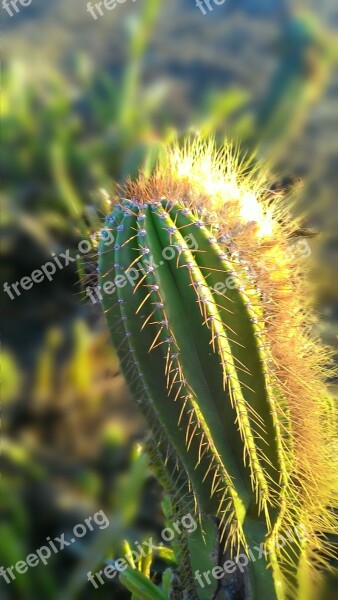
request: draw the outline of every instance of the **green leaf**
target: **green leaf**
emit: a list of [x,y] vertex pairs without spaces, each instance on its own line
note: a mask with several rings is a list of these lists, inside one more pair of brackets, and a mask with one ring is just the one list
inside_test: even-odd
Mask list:
[[121,583],[133,594],[141,600],[168,600],[162,591],[140,572],[128,567],[119,577]]

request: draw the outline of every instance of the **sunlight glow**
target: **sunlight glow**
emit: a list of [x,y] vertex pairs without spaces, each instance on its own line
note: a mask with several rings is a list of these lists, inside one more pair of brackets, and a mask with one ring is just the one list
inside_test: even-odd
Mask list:
[[231,154],[230,146],[224,158],[219,158],[212,143],[204,145],[196,143],[182,151],[177,148],[172,158],[172,164],[178,180],[188,180],[198,194],[202,194],[204,204],[210,204],[206,208],[217,212],[227,208],[228,202],[232,210],[238,211],[238,217],[244,224],[257,223],[257,237],[271,237],[274,233],[274,223],[272,211],[267,210],[259,200],[254,189],[250,189],[241,176],[241,169],[236,157]]
[[247,222],[255,222],[258,226],[258,232],[261,237],[267,237],[273,235],[273,221],[272,216],[264,211],[263,207],[257,199],[254,193],[250,192],[241,193],[240,200],[240,217]]

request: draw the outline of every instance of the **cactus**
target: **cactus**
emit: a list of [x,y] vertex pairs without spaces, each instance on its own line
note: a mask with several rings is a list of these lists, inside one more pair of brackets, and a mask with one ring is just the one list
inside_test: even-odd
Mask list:
[[[173,516],[190,512],[196,516],[197,531],[177,541],[179,584],[170,597],[204,600],[245,596],[257,600],[309,600],[313,583],[331,552],[325,543],[325,536],[337,526],[331,509],[336,503],[334,448],[336,438],[333,414],[324,383],[329,352],[309,336],[312,315],[309,289],[304,282],[300,258],[304,240],[290,248],[291,235],[298,226],[288,217],[283,198],[268,194],[268,177],[257,169],[248,174],[245,163],[230,146],[217,153],[213,142],[187,142],[182,151],[175,147],[151,177],[126,184],[125,197],[107,218],[106,225],[116,236],[113,245],[105,244],[104,229],[100,235],[99,280],[107,322],[129,387],[146,420],[150,433],[147,444],[152,464],[171,501]],[[201,580],[197,574],[221,565],[230,558],[235,568],[221,579],[218,571]]]

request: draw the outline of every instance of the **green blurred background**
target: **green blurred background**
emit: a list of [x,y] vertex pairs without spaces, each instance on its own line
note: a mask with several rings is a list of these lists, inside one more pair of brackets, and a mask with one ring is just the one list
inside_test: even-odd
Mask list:
[[[192,131],[215,133],[218,144],[229,137],[240,141],[244,149],[255,154],[255,160],[267,161],[275,174],[275,187],[285,189],[293,199],[292,210],[304,217],[304,227],[318,230],[319,236],[309,239],[313,255],[304,268],[311,268],[317,291],[319,321],[313,331],[338,350],[338,203],[338,6],[335,0],[298,3],[285,0],[229,0],[204,16],[191,0],[128,0],[93,20],[84,0],[34,0],[11,16],[3,9],[5,63],[2,80],[2,240],[2,408],[1,565],[10,566],[45,543],[47,535],[53,539],[102,508],[110,520],[109,528],[91,532],[41,566],[20,575],[9,585],[0,579],[0,598],[47,599],[131,598],[115,579],[96,590],[86,579],[87,570],[96,571],[105,560],[124,555],[123,539],[136,540],[158,535],[162,527],[161,492],[141,448],[145,430],[126,389],[108,334],[100,305],[88,302],[82,284],[96,282],[95,235],[116,196],[116,184],[144,169],[149,173],[170,140]],[[74,257],[80,240],[90,240],[94,251],[56,273],[52,281],[37,284],[13,300],[3,290],[3,284],[19,280],[67,248]],[[151,569],[156,580],[166,565],[158,553]],[[337,582],[328,582],[327,598],[337,598]],[[334,394],[337,382],[330,381]]]

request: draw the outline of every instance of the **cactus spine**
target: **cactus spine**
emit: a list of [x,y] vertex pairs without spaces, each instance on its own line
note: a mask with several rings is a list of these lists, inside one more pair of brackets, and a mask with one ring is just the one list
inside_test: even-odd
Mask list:
[[[128,384],[150,427],[149,451],[162,483],[171,496],[175,513],[194,512],[199,525],[197,531],[186,540],[179,566],[183,596],[203,600],[228,597],[236,588],[235,576],[221,581],[212,578],[201,587],[193,575],[223,563],[222,557],[229,556],[236,560],[241,552],[249,557],[246,574],[246,595],[258,600],[307,599],[314,548],[320,546],[317,530],[332,530],[335,522],[327,507],[332,507],[334,467],[330,467],[329,453],[333,451],[334,430],[326,402],[321,367],[327,355],[310,341],[300,319],[305,316],[298,289],[298,272],[287,252],[287,237],[293,224],[281,225],[281,205],[273,209],[257,198],[260,181],[247,177],[229,149],[220,158],[211,145],[197,144],[171,153],[168,163],[149,180],[130,185],[128,199],[120,202],[106,221],[115,236],[114,244],[106,247],[103,237],[100,248],[99,273],[104,309]],[[322,444],[325,430],[327,448],[311,448],[310,443]],[[262,548],[259,559],[253,560],[252,548]],[[317,478],[316,468],[325,468],[325,476]],[[300,526],[308,534],[301,538],[296,534]],[[312,411],[311,417],[300,412],[305,408]],[[291,357],[293,343],[299,356]],[[297,373],[300,360],[305,373]],[[276,543],[283,533],[284,544]]]

